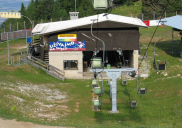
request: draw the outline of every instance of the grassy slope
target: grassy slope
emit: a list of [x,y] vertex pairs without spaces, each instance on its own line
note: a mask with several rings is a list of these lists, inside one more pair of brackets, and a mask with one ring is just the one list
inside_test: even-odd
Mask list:
[[125,5],[118,7],[114,9],[113,9],[111,13],[114,14],[120,14],[124,16],[131,16],[131,13],[133,17],[139,17],[140,14],[141,16],[142,10],[142,2],[135,2],[135,4],[129,6]]
[[[106,80],[104,82],[105,94],[101,98],[102,104],[101,111],[96,112],[92,110],[91,84],[91,80],[70,80],[66,79],[65,82],[60,81],[48,75],[44,72],[36,69],[29,65],[13,66],[7,64],[7,52],[5,43],[0,44],[0,105],[0,116],[4,118],[13,118],[24,121],[28,121],[46,125],[50,125],[82,127],[178,127],[182,126],[181,118],[182,100],[181,96],[182,96],[181,86],[182,80],[181,76],[176,76],[182,73],[181,61],[179,59],[179,55],[170,55],[170,48],[175,45],[177,49],[180,45],[178,42],[172,43],[171,38],[171,28],[167,26],[167,37],[156,45],[156,60],[167,60],[167,70],[168,76],[161,75],[157,75],[153,68],[151,70],[151,74],[150,78],[144,79],[140,79],[140,87],[147,87],[148,90],[147,95],[141,96],[138,95],[135,89],[131,91],[131,100],[138,100],[138,106],[134,109],[130,108],[128,102],[129,98],[128,95],[128,91],[136,86],[136,81],[130,81],[127,86],[121,86],[118,80],[118,109],[119,113],[115,114],[110,114],[107,112],[111,110],[111,102],[109,98],[109,87]],[[30,106],[36,101],[40,101],[46,104],[50,104],[45,100],[39,99],[34,97],[30,97],[21,93],[11,90],[2,88],[4,87],[3,83],[14,83],[16,87],[19,82],[35,84],[39,85],[40,87],[44,85],[50,89],[56,89],[67,92],[69,101],[63,104],[68,106],[69,111],[67,116],[56,120],[48,121],[48,119],[37,118],[33,118],[28,114],[23,114],[21,111],[21,104],[20,104],[7,98],[7,95],[13,95],[25,99],[26,106],[22,107]],[[148,43],[155,29],[154,27],[147,29],[140,29],[141,37],[140,39],[141,45]],[[154,39],[155,42],[165,35],[165,28],[159,28]],[[24,45],[25,40],[22,39],[10,42],[11,46],[17,45],[20,46]],[[150,45],[148,52],[149,57],[152,63],[153,44]],[[13,54],[21,51],[14,48],[14,46],[9,53]],[[76,103],[79,103],[79,107],[76,107]],[[48,84],[52,84],[55,86],[48,86]],[[79,109],[79,112],[76,112],[75,109]],[[144,53],[144,49],[142,49],[142,53]],[[36,92],[35,95],[40,96]],[[175,37],[178,37],[177,32]]]

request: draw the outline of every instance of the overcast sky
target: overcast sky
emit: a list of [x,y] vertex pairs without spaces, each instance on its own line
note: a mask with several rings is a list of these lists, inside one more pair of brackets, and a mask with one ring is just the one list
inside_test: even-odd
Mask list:
[[[11,12],[13,9],[14,12],[18,12],[21,8],[21,3],[23,2],[26,7],[30,1],[31,0],[0,0],[0,12]],[[3,22],[4,20],[0,18],[0,22]]]

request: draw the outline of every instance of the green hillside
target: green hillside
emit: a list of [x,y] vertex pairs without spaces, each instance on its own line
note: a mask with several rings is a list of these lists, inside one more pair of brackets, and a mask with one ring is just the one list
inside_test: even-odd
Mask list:
[[114,14],[116,14],[126,16],[131,16],[131,13],[133,17],[136,17],[141,16],[142,12],[142,2],[138,1],[139,2],[135,2],[131,5],[127,6],[126,4],[118,7],[117,8],[113,8],[111,13]]
[[[149,48],[148,53],[149,63],[152,68],[153,48],[153,43],[162,38],[167,30],[167,37],[156,45],[156,60],[167,60],[167,77],[162,74],[158,75],[153,68],[150,69],[151,73],[149,78],[145,79],[140,78],[139,87],[147,87],[147,95],[138,96],[136,88],[131,91],[131,100],[137,100],[138,106],[132,109],[129,105],[129,91],[136,86],[136,80],[129,81],[127,86],[122,86],[119,79],[117,85],[117,95],[118,109],[119,113],[113,114],[108,113],[111,109],[111,101],[109,97],[109,86],[106,79],[104,82],[104,94],[101,98],[102,105],[101,106],[101,111],[93,111],[92,106],[93,106],[91,92],[92,89],[91,84],[91,80],[78,80],[66,79],[64,82],[56,79],[48,75],[44,72],[29,65],[25,64],[18,66],[7,65],[7,55],[6,42],[0,44],[0,117],[7,119],[16,119],[20,121],[24,121],[47,125],[64,126],[83,128],[88,127],[96,127],[100,128],[111,127],[117,128],[126,127],[152,127],[157,128],[178,127],[182,126],[181,118],[182,114],[181,112],[182,108],[182,91],[181,87],[182,79],[182,69],[181,65],[182,61],[179,59],[179,55],[171,54],[172,47],[178,49],[181,43],[177,42],[172,42],[171,37],[171,28],[159,28]],[[145,49],[144,45],[147,45],[156,27],[152,27],[147,29],[142,28],[140,31],[141,35],[140,40],[142,47],[142,54],[144,53]],[[25,46],[25,39],[20,39],[10,41],[10,55],[19,55],[21,49],[18,48]],[[179,38],[178,33],[175,33],[175,37]]]

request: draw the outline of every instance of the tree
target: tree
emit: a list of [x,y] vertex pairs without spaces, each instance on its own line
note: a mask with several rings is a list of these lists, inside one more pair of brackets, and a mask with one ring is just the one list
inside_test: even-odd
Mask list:
[[34,2],[35,1],[31,0],[28,5],[27,8],[26,12],[27,10],[27,17],[29,17],[32,21],[34,19],[34,15],[35,11],[34,12],[35,7]]
[[28,18],[23,17],[26,16],[26,8],[23,3],[24,2],[22,2],[20,11],[18,11],[22,14],[20,15],[24,15],[20,17],[22,18],[19,20],[20,24],[19,27],[20,29],[24,29],[23,25],[24,27],[24,20],[26,23],[27,19]]
[[69,16],[65,9],[61,9],[60,12],[60,16],[62,19],[63,20],[68,20]]
[[[177,11],[181,12],[182,8],[182,5],[181,0],[169,0],[169,4],[168,5],[168,0],[142,0],[143,8],[142,7],[142,11],[144,14],[146,18],[147,16],[150,20],[153,16],[152,14],[155,10],[156,16],[157,18],[156,19],[160,18],[161,14],[162,11],[163,13],[164,9],[169,12],[173,12]],[[173,14],[169,14],[168,12],[168,16],[175,15]]]

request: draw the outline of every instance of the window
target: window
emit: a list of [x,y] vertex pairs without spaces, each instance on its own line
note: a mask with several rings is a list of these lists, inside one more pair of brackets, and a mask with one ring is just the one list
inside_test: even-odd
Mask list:
[[78,61],[76,60],[64,60],[64,70],[77,70],[78,68]]

